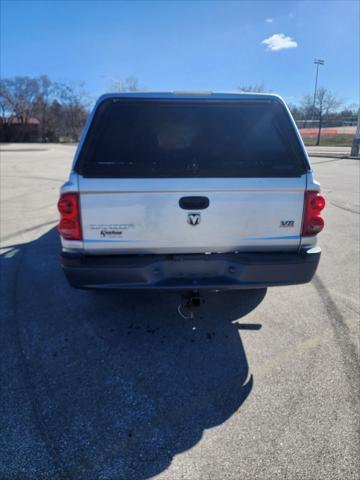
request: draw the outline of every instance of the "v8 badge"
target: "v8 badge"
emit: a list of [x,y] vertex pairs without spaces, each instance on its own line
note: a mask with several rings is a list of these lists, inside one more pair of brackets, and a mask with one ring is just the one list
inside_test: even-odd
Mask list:
[[285,228],[293,228],[295,224],[296,223],[292,220],[282,220],[280,223],[280,227]]

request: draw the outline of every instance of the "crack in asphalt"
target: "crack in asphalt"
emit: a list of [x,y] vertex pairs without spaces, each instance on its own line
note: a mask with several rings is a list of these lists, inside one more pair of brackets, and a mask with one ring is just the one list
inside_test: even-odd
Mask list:
[[47,152],[51,149],[36,148],[32,148],[32,149],[27,148],[23,149],[20,148],[16,149],[0,149],[1,152],[13,153],[22,152]]
[[356,214],[360,215],[360,211],[355,210],[349,207],[344,206],[338,203],[331,200],[330,203],[334,206],[345,211],[347,211]]
[[6,235],[0,238],[0,242],[3,242],[10,239],[18,236],[19,235],[33,231],[45,226],[52,225],[58,222],[57,218],[56,220],[53,220],[45,222],[41,224],[36,225],[36,226],[21,230],[8,235]]
[[345,372],[348,380],[348,384],[351,391],[352,400],[356,405],[359,388],[360,379],[358,374],[359,368],[359,358],[356,349],[356,347],[351,340],[351,332],[344,316],[341,312],[328,289],[317,274],[313,278],[312,282],[326,310],[327,315],[338,342],[344,362]]
[[[327,163],[335,162],[337,161],[346,159],[346,157],[343,157],[339,158],[332,158],[328,160],[320,161],[316,162],[312,161],[311,164],[314,165],[319,165]],[[311,153],[309,156],[311,157]]]
[[53,181],[59,183],[65,182],[63,178],[60,179],[47,177],[37,176],[19,175],[4,175],[3,178],[15,178],[19,179],[19,178],[36,180],[40,180]]

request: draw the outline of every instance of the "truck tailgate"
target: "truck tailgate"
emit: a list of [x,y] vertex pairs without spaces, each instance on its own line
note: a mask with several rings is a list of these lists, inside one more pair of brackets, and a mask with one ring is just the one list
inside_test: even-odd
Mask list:
[[[248,251],[281,251],[294,250],[299,246],[302,221],[304,192],[306,188],[306,175],[292,178],[176,178],[156,179],[84,178],[79,175],[79,187],[81,207],[81,217],[85,252],[93,254],[146,253],[190,253]],[[210,204],[205,208],[182,208],[178,203],[182,197],[206,197]]]

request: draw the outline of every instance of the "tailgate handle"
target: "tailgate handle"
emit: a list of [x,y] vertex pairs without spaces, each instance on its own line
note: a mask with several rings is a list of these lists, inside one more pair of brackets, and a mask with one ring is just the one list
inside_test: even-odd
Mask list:
[[209,200],[207,197],[197,196],[191,196],[187,197],[182,197],[179,201],[179,205],[182,209],[189,210],[199,210],[206,209],[209,205]]

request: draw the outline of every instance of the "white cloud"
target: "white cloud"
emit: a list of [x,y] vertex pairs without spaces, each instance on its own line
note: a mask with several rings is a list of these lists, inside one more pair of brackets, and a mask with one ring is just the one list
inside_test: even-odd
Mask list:
[[274,19],[272,18],[266,18],[265,22],[268,23],[273,23]]
[[273,35],[268,38],[264,39],[261,43],[267,46],[268,49],[272,51],[278,51],[284,49],[295,48],[299,45],[298,44],[295,40],[288,36],[282,33],[278,33]]

